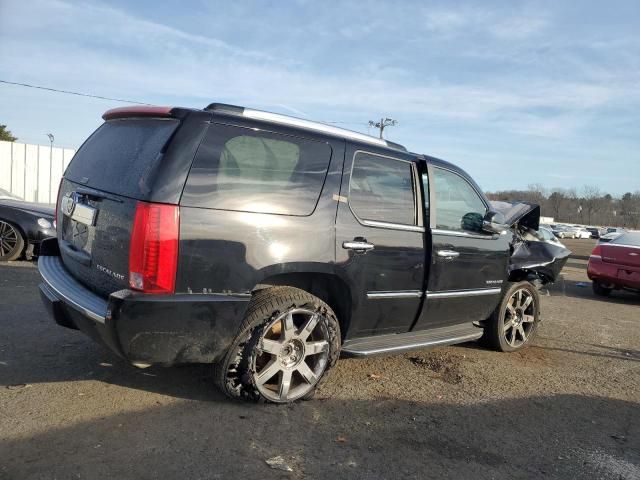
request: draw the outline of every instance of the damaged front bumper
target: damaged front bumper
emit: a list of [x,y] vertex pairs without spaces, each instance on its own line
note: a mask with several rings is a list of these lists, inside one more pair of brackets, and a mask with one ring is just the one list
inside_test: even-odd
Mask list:
[[38,260],[38,267],[42,280],[40,287],[41,297],[47,309],[59,325],[79,330],[135,365],[191,363],[212,363],[225,353],[236,335],[250,298],[224,295],[203,294],[148,295],[128,290],[116,291],[106,299],[97,295],[76,280],[65,268],[56,246],[49,244]]
[[508,202],[492,201],[492,206],[495,210],[500,212],[505,216],[506,222],[511,228],[513,235],[511,243],[511,253],[509,265],[509,278],[513,280],[520,280],[524,279],[539,280],[535,283],[547,284],[555,282],[572,252],[559,242],[549,241],[534,234],[539,230],[540,209],[539,205],[526,202]]
[[510,259],[509,268],[509,276],[521,274],[529,274],[540,279],[542,284],[553,283],[559,276],[561,271],[572,252],[563,246],[554,244],[550,242],[521,240],[516,232],[513,244],[513,252]]

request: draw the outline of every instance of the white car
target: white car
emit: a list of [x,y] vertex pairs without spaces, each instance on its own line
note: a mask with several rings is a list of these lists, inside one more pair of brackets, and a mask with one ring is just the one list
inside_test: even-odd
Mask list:
[[575,230],[575,238],[582,239],[587,239],[591,238],[591,232],[583,228],[580,228]]

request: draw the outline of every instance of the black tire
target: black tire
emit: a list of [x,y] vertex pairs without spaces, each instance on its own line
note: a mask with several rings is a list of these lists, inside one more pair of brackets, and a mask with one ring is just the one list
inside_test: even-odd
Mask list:
[[0,262],[12,261],[17,259],[22,255],[25,244],[24,238],[19,228],[12,224],[1,219],[0,220]]
[[[231,398],[278,403],[289,403],[300,399],[305,400],[312,398],[316,390],[326,378],[328,372],[335,364],[339,356],[341,344],[341,337],[339,323],[332,309],[323,301],[303,290],[291,287],[276,286],[257,291],[253,296],[238,334],[223,359],[214,365],[214,381],[218,389]],[[279,390],[271,395],[271,386],[259,382],[259,362],[263,362],[262,367],[263,372],[273,363],[282,364],[281,356],[263,350],[268,340],[267,336],[274,333],[273,329],[282,321],[279,335],[286,337],[284,317],[293,312],[291,316],[297,334],[305,331],[296,322],[307,325],[311,323],[306,314],[317,317],[315,325],[307,335],[313,340],[307,344],[305,339],[301,346],[305,355],[294,360],[297,364],[285,368],[293,371],[289,376],[289,382],[294,383],[292,374],[301,384],[292,389],[290,398],[285,392],[284,398],[272,398],[282,393],[282,386],[285,369],[276,373],[280,383]],[[323,344],[323,350],[306,354],[307,346],[312,344]],[[310,382],[302,373],[303,363],[307,365],[306,371],[314,373],[314,381]],[[309,370],[306,358],[313,362],[319,362]],[[279,337],[271,343],[288,341]],[[264,365],[265,356],[271,360]],[[302,394],[295,394],[297,388]],[[300,341],[295,338],[291,342]]]
[[[485,324],[481,342],[486,345],[498,351],[509,352],[520,350],[531,343],[537,331],[540,319],[540,298],[536,287],[527,280],[515,283],[511,283],[501,301]],[[521,304],[516,304],[518,292],[523,292],[521,298]],[[520,308],[526,303],[528,298],[532,298],[524,309]]]
[[592,287],[594,294],[599,295],[597,296],[607,297],[609,296],[612,290],[613,289],[602,286],[599,282],[595,281],[592,282]]

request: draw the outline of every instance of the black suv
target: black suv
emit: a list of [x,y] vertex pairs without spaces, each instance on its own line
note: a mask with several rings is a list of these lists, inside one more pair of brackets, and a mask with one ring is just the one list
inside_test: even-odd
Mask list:
[[560,246],[526,241],[519,231],[538,228],[539,208],[528,204],[506,212],[494,211],[476,183],[462,169],[441,160],[408,152],[404,147],[384,140],[306,120],[224,104],[212,104],[202,110],[158,107],[126,107],[105,112],[105,122],[83,143],[65,173],[57,196],[57,238],[43,243],[39,265],[42,298],[58,324],[81,330],[137,367],[195,362],[213,364],[216,385],[232,397],[284,402],[310,397],[339,356],[365,356],[481,339],[500,351],[514,351],[528,344],[536,332],[540,311],[537,286],[554,280],[567,257]]

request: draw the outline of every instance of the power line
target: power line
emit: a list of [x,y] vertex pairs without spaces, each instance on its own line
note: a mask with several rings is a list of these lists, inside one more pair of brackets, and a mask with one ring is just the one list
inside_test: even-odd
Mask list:
[[[33,85],[24,83],[8,81],[0,79],[0,83],[37,89],[51,92],[60,93],[79,96],[126,103],[154,106],[153,104],[137,101],[115,98],[79,92],[58,89],[37,85]],[[354,125],[365,126],[368,124],[362,122],[327,121],[326,121],[321,123],[332,124]]]
[[11,85],[31,88],[53,92],[74,95],[79,96],[99,99],[119,102],[152,106],[153,104],[137,101],[107,97],[103,96],[95,95],[84,93],[58,89],[36,85],[27,84],[25,83],[13,82],[0,79],[0,83]]

